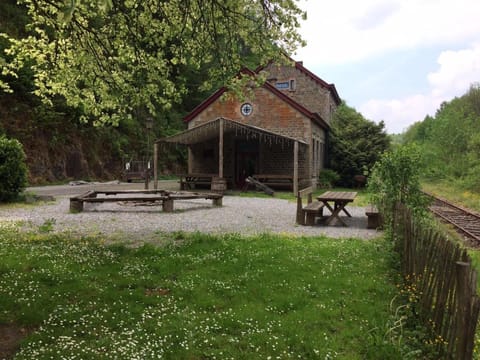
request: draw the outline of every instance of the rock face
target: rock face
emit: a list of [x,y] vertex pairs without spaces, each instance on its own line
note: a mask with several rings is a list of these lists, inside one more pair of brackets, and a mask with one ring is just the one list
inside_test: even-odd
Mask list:
[[80,124],[64,114],[56,113],[47,118],[45,114],[37,115],[38,111],[34,104],[22,103],[15,99],[5,96],[0,99],[0,135],[4,134],[8,137],[18,139],[22,144],[25,152],[29,175],[28,181],[30,185],[73,179],[97,179],[110,180],[119,178],[123,167],[123,160],[111,142],[119,131],[115,129],[97,128],[90,125]]
[[47,143],[47,139],[38,138],[33,142],[27,142],[22,139],[18,139],[24,145],[24,149],[27,157],[27,164],[29,171],[29,184],[60,181],[68,179],[113,179],[120,177],[122,165],[122,159],[113,159],[108,149],[102,149],[102,142],[99,138],[96,143],[92,143],[92,139],[87,139],[77,138],[68,145],[53,149]]

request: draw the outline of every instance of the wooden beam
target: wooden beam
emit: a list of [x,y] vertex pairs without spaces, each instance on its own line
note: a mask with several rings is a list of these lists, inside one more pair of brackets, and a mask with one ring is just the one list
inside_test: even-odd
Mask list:
[[187,162],[188,160],[187,169],[187,173],[189,174],[193,173],[193,153],[191,149],[191,145],[187,145],[188,155],[188,157]]
[[298,141],[295,141],[294,144],[294,165],[293,184],[293,193],[296,195],[298,191],[298,178],[299,168],[298,164],[299,160],[299,145]]
[[154,147],[154,189],[157,190],[158,188],[158,143],[155,142]]
[[220,117],[219,122],[219,162],[218,166],[219,166],[218,176],[222,179],[224,174],[223,173],[223,168],[224,154],[223,150],[224,146],[224,119]]

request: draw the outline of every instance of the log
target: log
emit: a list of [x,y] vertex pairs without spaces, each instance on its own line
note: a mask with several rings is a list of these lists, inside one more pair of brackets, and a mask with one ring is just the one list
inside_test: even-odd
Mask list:
[[249,176],[246,179],[247,182],[254,185],[258,191],[259,189],[269,195],[273,196],[275,191],[266,185]]

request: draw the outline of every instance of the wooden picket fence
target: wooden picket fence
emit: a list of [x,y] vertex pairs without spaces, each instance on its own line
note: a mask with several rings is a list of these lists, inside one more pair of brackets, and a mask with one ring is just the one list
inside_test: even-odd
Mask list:
[[477,272],[471,267],[471,259],[465,250],[442,234],[426,225],[419,224],[412,219],[411,212],[404,206],[400,204],[396,206],[393,218],[393,232],[397,248],[402,256],[402,270],[405,277],[417,287],[419,312],[422,318],[433,330],[438,340],[438,349],[444,359],[472,359],[476,327],[480,308],[480,299],[477,293]]

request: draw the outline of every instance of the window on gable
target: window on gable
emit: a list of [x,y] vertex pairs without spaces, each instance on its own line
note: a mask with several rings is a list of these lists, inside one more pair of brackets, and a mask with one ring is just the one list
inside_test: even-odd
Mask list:
[[285,89],[289,89],[290,85],[289,81],[284,81],[286,82],[278,82],[275,84],[277,89],[283,90]]
[[285,90],[294,91],[296,86],[296,84],[295,79],[290,79],[286,81],[275,82],[277,83],[275,85],[277,89],[281,90]]

